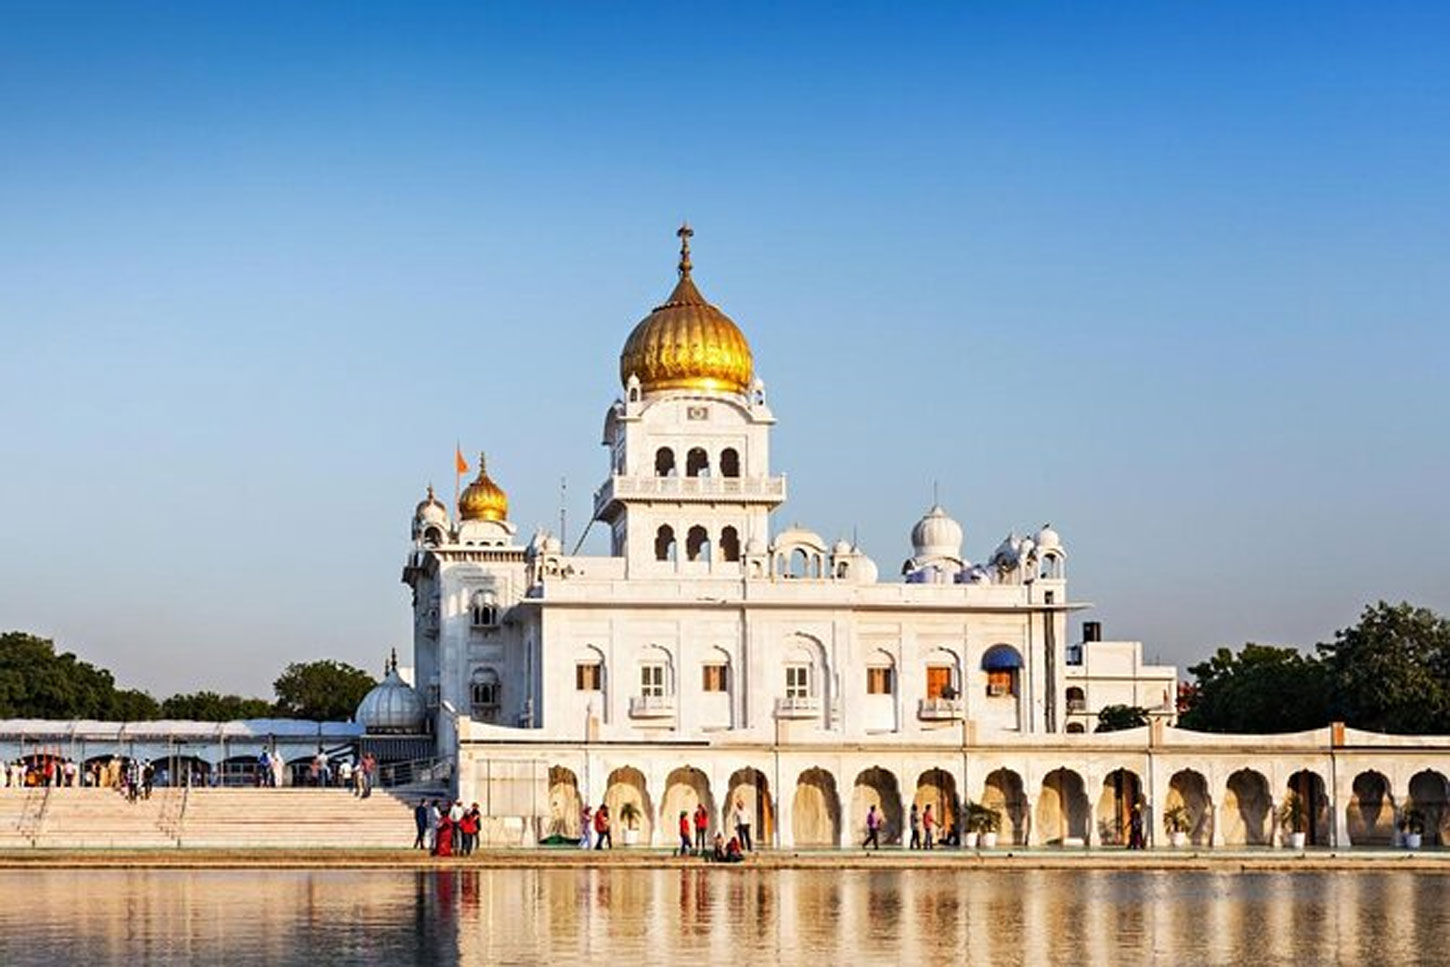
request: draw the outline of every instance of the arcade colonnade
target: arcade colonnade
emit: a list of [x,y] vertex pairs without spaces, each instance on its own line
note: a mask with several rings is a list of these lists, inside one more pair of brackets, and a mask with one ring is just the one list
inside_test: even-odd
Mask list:
[[[1424,818],[1426,845],[1450,845],[1450,744],[1421,737],[1380,736],[1336,727],[1288,736],[1213,736],[1157,727],[1103,735],[1027,737],[934,750],[908,747],[840,748],[557,744],[520,746],[463,744],[459,794],[497,819],[509,817],[542,835],[577,836],[581,805],[609,804],[619,846],[629,825],[639,845],[672,846],[677,816],[703,803],[711,817],[711,831],[733,832],[733,803],[744,802],[757,843],[778,848],[849,847],[864,840],[867,809],[874,804],[886,817],[883,844],[902,843],[909,807],[930,805],[946,829],[956,820],[969,800],[997,808],[1002,819],[998,846],[1106,847],[1126,844],[1133,804],[1144,806],[1144,831],[1151,845],[1167,845],[1162,815],[1177,805],[1186,811],[1188,842],[1198,848],[1278,845],[1283,837],[1274,813],[1292,791],[1306,807],[1308,846],[1392,846],[1399,814],[1411,804]],[[521,797],[519,778],[531,791]]]

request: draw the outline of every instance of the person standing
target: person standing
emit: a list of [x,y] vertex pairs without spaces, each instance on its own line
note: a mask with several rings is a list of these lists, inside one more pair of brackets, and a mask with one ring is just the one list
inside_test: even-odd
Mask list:
[[462,853],[466,856],[471,856],[477,845],[481,816],[478,806],[475,802],[471,807],[465,810],[459,824],[462,835]]
[[693,816],[695,833],[695,846],[697,854],[703,856],[706,851],[708,840],[709,812],[703,804],[698,804]]
[[607,844],[612,852],[612,838],[610,830],[609,812],[606,804],[601,803],[594,813],[595,850],[600,850]]
[[692,846],[692,831],[689,811],[682,810],[679,814],[678,827],[680,839],[680,844],[678,855],[682,857],[690,855]]
[[910,838],[908,848],[914,850],[921,848],[921,818],[919,814],[917,805],[913,803],[910,810],[909,816]]
[[934,849],[935,838],[936,818],[933,813],[931,804],[927,804],[923,809],[922,818],[924,849],[929,850]]
[[586,850],[590,849],[592,845],[591,838],[593,819],[592,809],[585,803],[581,808],[580,817],[580,827],[579,848]]
[[867,835],[862,848],[874,847],[878,852],[880,847],[879,840],[879,832],[882,820],[881,815],[877,810],[875,803],[869,807],[866,819]]
[[427,849],[426,843],[428,828],[428,808],[426,800],[419,800],[414,812],[416,831],[415,841],[413,845],[413,849]]
[[736,835],[744,849],[748,851],[753,851],[751,836],[751,826],[750,815],[745,806],[743,796],[737,796],[734,811],[734,820]]

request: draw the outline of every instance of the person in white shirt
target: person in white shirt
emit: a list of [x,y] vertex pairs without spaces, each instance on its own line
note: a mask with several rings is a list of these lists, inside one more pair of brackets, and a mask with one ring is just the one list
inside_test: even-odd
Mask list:
[[737,835],[743,848],[748,851],[754,851],[750,835],[751,820],[750,815],[745,806],[743,796],[737,796],[734,811],[734,821]]

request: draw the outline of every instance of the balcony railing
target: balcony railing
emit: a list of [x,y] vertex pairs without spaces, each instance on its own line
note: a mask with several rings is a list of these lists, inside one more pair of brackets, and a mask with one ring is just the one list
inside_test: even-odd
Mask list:
[[610,477],[595,495],[596,514],[613,501],[621,499],[662,497],[674,499],[707,501],[736,500],[754,502],[780,503],[786,498],[786,479],[782,476],[760,477],[641,477],[616,475]]
[[632,718],[648,719],[673,717],[676,710],[676,699],[674,695],[639,695],[630,697],[629,713]]
[[962,719],[964,714],[964,704],[961,699],[936,697],[920,699],[918,716],[921,720],[930,721],[952,721]]
[[788,719],[796,719],[813,718],[819,714],[821,706],[820,699],[814,696],[778,697],[775,702],[775,714],[777,718]]

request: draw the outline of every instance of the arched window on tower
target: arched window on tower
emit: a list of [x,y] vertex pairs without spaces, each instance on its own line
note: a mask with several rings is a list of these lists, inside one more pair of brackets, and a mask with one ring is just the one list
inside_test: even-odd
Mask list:
[[471,714],[473,719],[483,722],[497,722],[501,705],[501,684],[497,672],[491,668],[480,668],[473,673],[471,685]]
[[673,529],[670,525],[663,525],[658,529],[655,544],[656,561],[675,561],[676,541]]
[[474,593],[471,599],[471,617],[473,627],[490,628],[498,626],[499,612],[496,594],[490,590],[482,590]]
[[675,475],[676,469],[674,451],[667,447],[662,447],[657,450],[655,461],[655,472],[658,477],[669,477]]
[[425,547],[437,547],[443,545],[443,537],[442,532],[438,527],[430,526],[423,531],[423,543]]
[[712,556],[709,536],[706,528],[700,525],[695,525],[690,528],[687,534],[686,549],[688,561],[699,561],[710,562]]
[[733,448],[725,448],[721,453],[719,462],[721,476],[728,478],[736,478],[740,476],[740,462],[738,452]]
[[722,529],[720,539],[720,545],[722,553],[722,559],[727,562],[738,562],[740,558],[740,544],[737,530],[732,526],[727,526]]
[[710,470],[708,456],[703,448],[695,447],[688,451],[686,461],[686,477],[710,477]]

